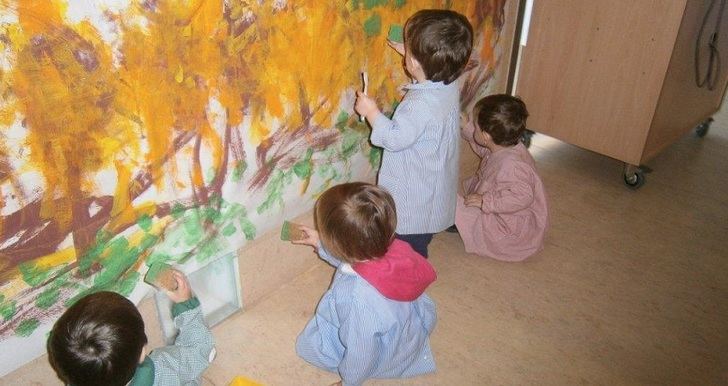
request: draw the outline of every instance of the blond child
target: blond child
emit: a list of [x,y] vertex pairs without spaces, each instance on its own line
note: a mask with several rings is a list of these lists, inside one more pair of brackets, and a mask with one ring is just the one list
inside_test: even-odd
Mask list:
[[380,187],[364,183],[348,183],[329,188],[318,200],[315,209],[316,230],[302,226],[307,238],[293,242],[314,247],[322,259],[337,268],[332,284],[320,300],[314,316],[297,338],[296,351],[300,357],[317,367],[340,374],[343,385],[359,385],[369,378],[396,378],[409,377],[435,371],[435,365],[430,346],[429,337],[435,325],[436,317],[435,305],[423,291],[437,278],[433,267],[407,243],[393,238],[397,221],[394,203],[390,195]]

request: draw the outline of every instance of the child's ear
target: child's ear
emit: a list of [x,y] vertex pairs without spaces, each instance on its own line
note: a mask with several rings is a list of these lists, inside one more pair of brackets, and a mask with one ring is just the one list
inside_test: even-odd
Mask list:
[[418,60],[416,60],[413,56],[409,56],[408,59],[410,61],[410,65],[411,63],[413,69],[421,69],[422,67]]

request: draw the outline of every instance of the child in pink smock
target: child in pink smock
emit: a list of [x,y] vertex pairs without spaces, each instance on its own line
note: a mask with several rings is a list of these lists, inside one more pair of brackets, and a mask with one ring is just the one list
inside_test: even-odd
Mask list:
[[463,182],[464,196],[459,194],[456,209],[456,227],[462,238],[467,252],[506,261],[521,261],[541,250],[548,221],[547,205],[543,184],[537,173],[534,160],[526,148],[519,140],[525,129],[528,115],[525,105],[519,98],[503,94],[486,96],[476,103],[470,120],[461,133],[481,159],[477,173]]

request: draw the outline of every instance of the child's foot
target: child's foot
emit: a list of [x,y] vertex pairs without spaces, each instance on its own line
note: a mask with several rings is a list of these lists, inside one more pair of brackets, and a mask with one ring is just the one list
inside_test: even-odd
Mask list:
[[453,233],[459,233],[459,232],[455,224],[453,224],[453,225],[447,228],[446,231],[446,232]]

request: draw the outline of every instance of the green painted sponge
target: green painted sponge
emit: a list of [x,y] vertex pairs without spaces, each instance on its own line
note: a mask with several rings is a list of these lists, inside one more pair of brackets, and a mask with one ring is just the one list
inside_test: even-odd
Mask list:
[[300,229],[300,225],[285,220],[281,229],[281,240],[286,241],[294,241],[303,239],[307,236],[304,231]]
[[145,282],[157,288],[173,291],[177,289],[177,282],[174,276],[173,269],[170,265],[163,263],[153,263],[149,268],[144,278]]
[[388,40],[399,43],[403,43],[403,27],[400,25],[394,24],[390,26],[388,36]]

